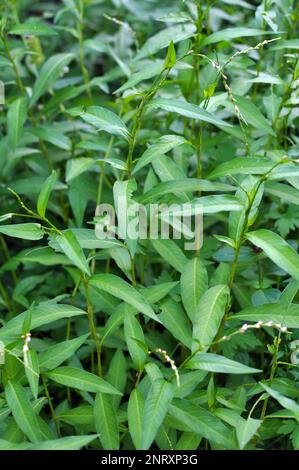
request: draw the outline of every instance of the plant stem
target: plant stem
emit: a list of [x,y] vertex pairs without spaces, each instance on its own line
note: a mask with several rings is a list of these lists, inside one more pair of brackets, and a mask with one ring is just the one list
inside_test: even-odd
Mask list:
[[[255,199],[262,184],[267,179],[269,175],[278,165],[283,162],[279,161],[270,169],[268,173],[264,175],[260,178],[252,195],[249,201],[246,211],[239,238],[235,243],[236,245],[234,259],[231,268],[229,278],[228,286],[231,292],[233,286],[237,268],[240,252],[242,246],[244,242],[246,233],[248,229],[249,216],[254,203]],[[220,325],[218,332],[216,336],[216,341],[222,337],[227,317],[230,310],[231,304],[229,299],[226,306],[225,312]],[[217,352],[218,344],[217,342],[214,348],[213,347],[213,352]]]
[[94,321],[94,316],[93,307],[90,298],[88,281],[82,273],[83,279],[83,283],[85,288],[86,296],[87,312],[89,323],[90,331],[96,347],[97,355],[98,374],[101,378],[102,374],[101,355],[101,343],[99,339]]
[[91,92],[89,75],[87,69],[85,65],[84,50],[84,3],[80,1],[80,5],[79,18],[77,24],[78,39],[79,47],[79,62],[82,75],[84,83],[86,87],[87,94],[90,100],[93,101],[92,93]]
[[43,374],[41,374],[42,381],[44,388],[46,396],[50,410],[51,414],[54,424],[56,431],[58,436],[60,436],[60,431],[58,421],[58,419],[55,413],[54,407],[53,406],[52,401],[47,385],[46,380]]
[[150,102],[157,92],[163,85],[168,76],[171,69],[167,68],[168,69],[163,69],[157,79],[154,83],[142,98],[140,104],[138,108],[135,116],[133,128],[130,136],[129,143],[129,147],[127,157],[127,163],[128,179],[132,178],[131,177],[132,166],[134,149],[136,144],[137,136],[142,124],[142,120],[146,105]]
[[[278,364],[278,354],[279,350],[280,340],[281,333],[279,331],[279,334],[277,338],[276,336],[273,343],[275,348],[274,351],[272,363],[271,367],[269,380],[268,382],[270,386],[271,386],[273,379],[274,379]],[[264,401],[263,405],[260,419],[263,420],[265,416],[267,409],[269,398],[268,396]]]

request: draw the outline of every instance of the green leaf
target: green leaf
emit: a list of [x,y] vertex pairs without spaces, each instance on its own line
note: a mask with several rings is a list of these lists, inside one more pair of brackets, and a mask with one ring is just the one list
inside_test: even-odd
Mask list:
[[141,372],[144,368],[144,364],[147,358],[147,354],[146,353],[136,340],[142,343],[146,343],[145,342],[143,331],[138,321],[133,314],[132,314],[126,309],[124,320],[124,334],[127,346],[134,365],[137,370]]
[[223,211],[241,211],[244,207],[243,203],[237,197],[225,195],[216,195],[214,196],[205,196],[194,200],[195,204],[199,204],[202,205],[202,210],[204,214],[211,214]]
[[63,53],[54,55],[47,60],[43,65],[33,87],[32,94],[30,101],[30,107],[32,107],[36,102],[56,81],[59,77],[64,67],[66,67],[74,57],[74,54],[70,53]]
[[117,390],[110,384],[101,378],[93,374],[82,369],[71,367],[60,367],[56,369],[45,373],[45,376],[57,383],[64,385],[68,387],[73,388],[84,391],[98,393],[98,392],[110,394],[114,394],[121,395],[121,393]]
[[255,306],[248,307],[235,314],[231,317],[229,317],[229,320],[236,319],[236,320],[257,322],[260,321],[267,322],[272,321],[275,323],[281,324],[289,328],[299,328],[299,305],[293,304],[288,305],[283,303],[277,302],[279,303],[272,303]]
[[111,111],[109,109],[98,106],[90,106],[85,110],[82,108],[74,108],[67,111],[72,116],[77,116],[81,117],[84,121],[94,126],[99,131],[104,130],[110,134],[117,135],[121,136],[128,140],[129,136],[129,132],[125,124],[121,118]]
[[299,205],[299,191],[286,184],[278,183],[274,182],[270,181],[272,182],[267,182],[265,185],[265,191],[266,193],[276,197],[282,202],[292,204]]
[[213,341],[217,333],[221,323],[229,297],[229,288],[225,285],[216,285],[205,292],[200,299],[193,318],[193,339],[195,340],[193,344],[193,349],[198,349],[199,344],[207,346]]
[[132,286],[122,279],[115,275],[111,274],[98,274],[91,277],[89,284],[94,288],[105,291],[118,298],[122,300],[128,304],[134,307],[145,315],[159,322],[159,320],[157,316],[150,305],[142,295]]
[[165,417],[169,406],[173,397],[173,388],[171,384],[162,379],[158,379],[153,382],[149,390],[144,406],[142,418],[142,428],[140,449],[145,450],[149,449],[155,438],[159,428]]
[[179,282],[164,282],[166,283],[162,283],[155,285],[149,286],[145,288],[143,287],[141,290],[141,292],[146,299],[147,300],[152,304],[154,304],[158,302],[166,296],[178,283]]
[[178,271],[182,272],[187,262],[187,259],[183,252],[179,247],[173,240],[169,239],[170,240],[164,239],[152,239],[151,242],[154,248],[164,260],[165,260]]
[[32,407],[22,386],[18,383],[9,381],[5,388],[5,394],[7,402],[11,410],[15,420],[18,426],[28,438],[32,442],[37,442],[41,440],[41,430],[39,424],[38,418]]
[[26,240],[38,240],[43,239],[44,233],[40,224],[36,223],[26,223],[23,224],[0,225],[0,232],[8,236],[19,238]]
[[295,418],[299,423],[299,405],[293,400],[284,396],[280,393],[272,388],[262,383],[260,383],[260,384],[267,393],[276,400],[277,400],[282,407],[294,413]]
[[160,180],[164,182],[168,181],[173,180],[183,179],[185,176],[184,172],[181,167],[168,157],[164,157],[159,159],[154,159],[152,162],[153,167],[156,173]]
[[170,69],[175,66],[176,60],[176,52],[173,41],[172,39],[168,47],[167,53],[164,64],[164,68],[167,69],[167,68]]
[[228,436],[230,435],[229,430],[214,414],[198,405],[194,405],[186,400],[176,399],[169,407],[169,413],[175,420],[175,422],[182,423],[190,431],[194,432],[210,441],[211,441],[225,449],[234,449],[233,440]]
[[150,190],[146,192],[137,199],[140,204],[147,204],[152,202],[156,202],[163,196],[169,194],[176,194],[174,195],[190,192],[199,191],[203,192],[216,191],[233,191],[236,189],[234,187],[226,184],[220,183],[212,183],[206,180],[191,178],[185,178],[181,179],[178,179],[167,181],[160,183],[155,186]]
[[83,251],[75,235],[71,230],[67,230],[60,235],[53,235],[54,240],[56,241],[61,249],[64,253],[72,262],[75,266],[88,275],[90,275],[90,272],[88,264]]
[[13,26],[10,30],[8,34],[15,35],[26,36],[30,35],[37,36],[56,36],[57,32],[51,27],[39,19],[39,21],[29,20],[24,23],[17,24]]
[[137,173],[140,169],[152,162],[155,158],[159,158],[160,156],[165,154],[171,150],[187,142],[183,137],[175,135],[166,135],[159,138],[157,142],[149,147],[142,155],[138,160],[133,170],[133,174]]
[[61,132],[58,126],[44,126],[42,127],[34,128],[29,131],[36,136],[41,140],[49,143],[63,150],[70,151],[72,144],[70,139],[65,135]]
[[[137,247],[137,241],[138,227],[135,226],[136,216],[135,212],[136,212],[135,202],[133,198],[133,194],[137,187],[135,179],[131,179],[126,181],[115,181],[113,188],[113,193],[114,203],[118,219],[118,237],[126,240],[126,243],[131,256],[134,257]],[[130,233],[130,224],[133,224],[133,234]]]
[[154,55],[155,53],[164,48],[168,47],[169,43],[172,41],[175,43],[182,41],[189,38],[195,33],[196,29],[194,25],[190,23],[185,23],[187,24],[173,26],[163,30],[157,33],[149,39],[146,42],[142,47],[136,56],[134,60],[137,61],[145,57]]
[[[41,304],[38,306],[32,308],[31,326],[31,330],[35,329],[39,327],[56,321],[65,318],[69,318],[81,315],[86,315],[86,312],[78,308],[71,305],[67,305],[51,303]],[[21,335],[22,331],[23,323],[28,311],[25,311],[12,319],[5,324],[0,330],[0,338],[13,338]]]
[[8,133],[9,139],[14,149],[17,146],[23,133],[23,128],[26,121],[27,115],[27,98],[23,97],[24,98],[19,98],[12,102],[9,106],[7,116],[7,123]]
[[97,438],[97,435],[93,435],[87,436],[82,435],[80,436],[72,436],[62,437],[58,439],[45,441],[34,445],[29,450],[40,450],[58,451],[60,450],[64,451],[69,450],[78,450],[86,446],[95,439]]
[[193,199],[190,203],[190,207],[184,207],[183,205],[180,207],[168,210],[163,211],[164,218],[168,214],[172,214],[175,216],[185,216],[194,215],[195,213],[212,214],[224,211],[239,211],[244,209],[243,202],[234,196],[224,195],[212,195]]
[[247,123],[251,124],[254,127],[262,131],[267,134],[274,136],[276,135],[266,118],[262,114],[259,109],[252,101],[248,99],[238,95],[234,95],[234,99],[235,98],[240,111]]
[[[106,376],[106,380],[118,390],[123,393],[124,393],[126,389],[128,373],[127,370],[128,369],[127,365],[127,358],[121,349],[117,349],[114,354],[110,362],[108,371]],[[121,396],[115,395],[110,399],[115,409],[117,410],[119,406],[121,400]]]
[[87,171],[95,165],[95,161],[91,158],[83,157],[85,158],[80,158],[72,159],[68,160],[66,167],[66,182],[69,183],[70,181],[78,176],[83,173]]
[[202,438],[198,434],[191,432],[183,432],[176,445],[175,450],[181,451],[186,450],[191,450],[198,449]]
[[201,44],[203,47],[209,44],[213,44],[222,41],[230,41],[231,39],[247,37],[258,37],[262,35],[269,34],[273,34],[273,32],[268,32],[264,30],[251,28],[241,27],[236,27],[232,28],[229,28],[218,31],[210,35],[203,40]]
[[95,160],[97,163],[101,163],[111,165],[111,167],[122,170],[125,170],[126,172],[127,168],[126,163],[119,159],[113,158],[98,158]]
[[49,347],[43,351],[39,353],[38,359],[40,368],[45,368],[51,370],[56,368],[62,363],[66,360],[73,356],[80,346],[84,344],[89,335],[90,334],[86,334],[78,337],[71,340],[67,340],[53,345]]
[[240,417],[236,424],[236,431],[237,437],[241,451],[243,449],[256,433],[262,422],[261,420],[254,419],[249,417],[245,420],[241,417]]
[[76,407],[67,410],[63,410],[58,416],[61,421],[76,427],[90,426],[94,427],[94,421],[93,406],[85,404],[83,404]]
[[185,309],[191,321],[193,321],[195,314],[197,310],[197,306],[200,299],[208,287],[208,276],[206,268],[203,261],[197,257],[189,261],[188,261],[183,270],[181,276],[180,285],[182,301]]
[[161,313],[160,317],[164,326],[176,339],[188,348],[191,349],[191,343],[192,339],[191,330],[189,324],[188,319],[179,304],[170,298],[169,298],[163,302],[161,306]]
[[262,175],[267,173],[274,167],[274,162],[271,161],[263,157],[259,158],[255,157],[238,157],[223,163],[210,173],[208,177],[210,179],[225,177],[236,174],[255,175]]
[[162,70],[162,65],[160,62],[158,63],[153,62],[148,65],[143,67],[142,68],[141,70],[137,72],[132,74],[126,82],[113,93],[117,94],[115,93],[120,93],[139,84],[141,81],[150,79],[159,74]]
[[197,105],[183,101],[163,98],[155,98],[149,105],[149,109],[162,109],[169,112],[173,112],[185,117],[202,121],[207,122],[219,127],[230,127],[231,125],[220,119],[214,116],[209,112]]
[[136,449],[139,449],[141,445],[142,425],[142,419],[144,411],[144,407],[145,401],[143,397],[138,388],[134,388],[131,393],[129,398],[128,405],[128,425],[130,434],[133,442]]
[[38,213],[41,217],[45,217],[46,209],[51,192],[53,189],[57,179],[57,174],[55,170],[53,170],[51,174],[46,180],[39,194],[37,204],[37,209]]
[[0,450],[9,450],[13,451],[18,450],[31,450],[32,448],[32,444],[28,442],[18,443],[13,442],[2,439],[0,439]]
[[277,234],[269,230],[265,229],[261,229],[256,231],[247,233],[246,238],[253,244],[258,247],[262,249],[269,258],[282,269],[292,276],[294,279],[299,280],[299,256],[297,252],[282,238]]
[[186,363],[185,367],[189,369],[197,369],[212,372],[232,374],[245,374],[260,373],[261,370],[254,368],[249,367],[245,365],[214,353],[205,353],[199,352],[192,358]]
[[94,404],[94,417],[96,429],[99,434],[99,437],[104,450],[118,450],[120,444],[119,439],[119,435],[117,418],[115,410],[111,399],[108,395],[101,393],[97,393]]
[[299,281],[293,280],[285,287],[279,298],[279,303],[283,303],[287,306],[291,304],[291,303],[294,299],[299,289]]

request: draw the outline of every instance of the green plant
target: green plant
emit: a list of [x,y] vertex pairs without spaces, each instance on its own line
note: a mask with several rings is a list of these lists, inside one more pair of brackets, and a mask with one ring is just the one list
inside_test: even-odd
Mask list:
[[[0,119],[1,222],[0,227],[1,268],[0,273],[0,449],[140,449],[159,448],[164,450],[225,449],[299,449],[298,367],[296,361],[299,321],[299,256],[297,250],[299,219],[299,142],[296,134],[299,74],[297,29],[299,10],[297,1],[170,0],[125,0],[66,0],[55,2],[5,0],[0,7],[0,69],[6,95]],[[118,228],[117,237],[99,238],[96,227],[111,231],[111,219],[97,209],[103,203],[115,206],[118,222],[123,215],[127,224],[135,223],[130,211],[137,202],[147,208],[154,204],[174,205],[181,216],[200,207],[203,213],[203,245],[188,251],[184,240],[174,237],[178,225],[172,219],[169,238],[134,237]]]

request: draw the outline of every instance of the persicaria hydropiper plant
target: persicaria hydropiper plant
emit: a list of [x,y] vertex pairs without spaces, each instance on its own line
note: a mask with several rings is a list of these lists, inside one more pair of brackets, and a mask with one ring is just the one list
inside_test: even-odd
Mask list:
[[0,161],[1,183],[0,252],[0,449],[211,450],[236,450],[299,449],[298,359],[299,345],[299,264],[298,245],[299,213],[298,64],[298,36],[299,4],[294,0],[217,0],[68,0],[56,1],[2,0],[0,7]]

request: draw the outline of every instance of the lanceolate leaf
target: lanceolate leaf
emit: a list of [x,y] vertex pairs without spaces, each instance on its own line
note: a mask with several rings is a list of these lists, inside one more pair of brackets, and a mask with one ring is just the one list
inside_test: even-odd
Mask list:
[[168,261],[170,265],[180,272],[182,272],[183,268],[187,261],[187,259],[182,251],[176,243],[172,240],[166,240],[168,239],[163,240],[155,239],[157,240],[152,240],[152,244],[154,248],[159,254],[162,258]]
[[55,451],[62,450],[78,450],[86,446],[95,439],[96,439],[97,435],[92,435],[86,436],[82,435],[80,436],[68,436],[57,439],[50,440],[35,444],[28,449],[31,450],[51,450]]
[[75,353],[80,347],[85,342],[89,335],[87,334],[74,339],[61,342],[49,347],[44,351],[41,352],[38,357],[39,366],[51,370],[57,368],[61,363],[75,354]]
[[115,114],[111,111],[109,109],[97,106],[90,106],[86,110],[79,108],[71,109],[67,112],[73,116],[77,116],[81,117],[84,121],[92,125],[99,131],[104,130],[109,133],[115,135],[119,135],[128,140],[129,133],[122,119]]
[[133,361],[134,365],[137,370],[141,372],[143,369],[146,358],[147,360],[147,355],[143,348],[139,345],[145,342],[143,331],[138,321],[133,314],[126,309],[124,321],[124,332],[125,338],[130,355]]
[[232,360],[220,355],[211,353],[197,353],[194,357],[189,360],[186,365],[186,368],[195,369],[205,370],[211,372],[225,373],[234,374],[246,374],[257,373],[262,372],[258,369],[252,368]]
[[0,225],[0,232],[8,236],[13,237],[19,238],[27,240],[39,240],[45,236],[40,224],[36,223],[26,223],[23,224]]
[[169,194],[179,194],[189,192],[200,191],[204,192],[215,191],[233,191],[234,187],[227,184],[221,183],[211,183],[210,181],[190,178],[185,179],[176,179],[172,181],[167,181],[157,184],[155,187],[148,191],[138,198],[138,201],[143,204],[151,203],[156,201],[163,196]]
[[266,391],[269,395],[279,402],[280,405],[284,408],[292,412],[296,418],[296,419],[299,423],[299,405],[293,400],[289,398],[284,396],[280,393],[278,392],[274,389],[262,383],[261,384],[261,385]]
[[212,287],[203,294],[198,303],[193,318],[193,345],[194,349],[198,348],[199,344],[207,346],[212,342],[216,335],[220,326],[229,298],[229,288],[225,285],[217,285]]
[[45,63],[42,67],[40,71],[39,75],[33,87],[32,94],[30,101],[30,106],[32,107],[40,97],[42,95],[52,86],[59,77],[64,67],[66,67],[75,56],[71,53],[62,53],[51,56]]
[[[85,311],[71,305],[67,305],[51,303],[46,304],[41,304],[38,306],[32,308],[31,326],[31,330],[64,318],[69,318],[81,315],[86,315]],[[23,324],[27,311],[25,311],[9,321],[1,328],[0,333],[0,338],[12,338],[16,336],[20,336],[22,333],[22,328]]]
[[53,170],[51,174],[47,179],[44,184],[38,198],[37,205],[37,209],[40,216],[43,217],[45,216],[46,209],[49,197],[57,179],[57,175],[55,171]]
[[158,430],[164,419],[173,396],[172,385],[162,379],[154,381],[148,392],[143,411],[142,423],[142,427],[140,449],[146,450],[149,449],[156,436]]
[[117,419],[116,413],[114,409],[113,404],[110,398],[107,394],[97,393],[95,400],[94,407],[94,416],[96,428],[99,434],[101,443],[105,450],[119,450],[119,435]]
[[165,135],[158,140],[158,142],[150,146],[142,155],[138,161],[134,169],[133,174],[138,172],[142,168],[147,165],[155,159],[164,154],[168,152],[174,148],[186,142],[184,138],[174,135]]
[[14,35],[29,36],[27,35],[40,36],[53,36],[57,35],[57,33],[53,28],[39,20],[40,21],[34,21],[30,20],[32,21],[26,21],[25,23],[21,23],[16,25],[12,28],[10,29],[9,34]]
[[190,349],[191,347],[191,330],[187,318],[179,304],[170,298],[162,303],[161,308],[162,312],[160,316],[163,324],[174,337],[179,341]]
[[255,435],[259,428],[262,422],[261,420],[254,419],[249,417],[245,421],[241,416],[240,418],[237,422],[236,427],[236,431],[238,440],[240,447],[240,449],[243,449],[253,436]]
[[128,404],[128,419],[129,431],[135,447],[137,449],[139,449],[141,444],[142,426],[142,420],[144,409],[144,404],[145,402],[143,397],[137,387],[131,392]]
[[251,243],[260,248],[261,248],[270,259],[281,268],[291,275],[294,279],[299,280],[299,256],[297,252],[283,239],[277,234],[269,230],[264,229],[260,229],[260,230],[249,232],[246,237]]
[[135,60],[139,60],[145,57],[150,56],[154,54],[158,51],[168,46],[171,40],[175,42],[181,41],[188,38],[194,34],[196,30],[195,26],[192,24],[188,24],[174,26],[163,30],[151,37],[143,46],[137,55]]
[[86,274],[90,275],[90,271],[83,251],[74,233],[69,230],[61,234],[55,236],[55,240],[58,244],[60,248],[64,253],[72,262],[76,266]]
[[210,113],[204,109],[199,106],[187,102],[176,100],[178,101],[174,101],[169,99],[163,98],[156,98],[150,105],[150,107],[156,109],[162,109],[166,111],[176,113],[187,118],[199,120],[213,124],[216,126],[231,126],[224,121],[214,116]]
[[159,322],[159,320],[149,303],[146,300],[140,293],[125,281],[118,277],[112,274],[99,274],[92,277],[90,281],[90,285],[97,289],[105,291],[120,299],[136,308],[139,311],[143,313],[147,316]]
[[273,162],[265,158],[258,158],[254,157],[246,158],[242,157],[238,157],[226,162],[225,162],[220,165],[214,170],[209,174],[209,179],[213,179],[217,178],[226,177],[236,174],[241,174],[262,175],[268,173],[274,166]]
[[252,306],[244,309],[237,313],[233,317],[229,317],[230,319],[234,318],[243,321],[250,321],[255,322],[262,321],[266,323],[270,321],[280,324],[290,328],[299,328],[299,305],[295,304],[290,304],[290,305],[278,302],[279,303],[267,303],[262,305],[256,306]]
[[249,100],[241,96],[235,95],[235,99],[237,100],[237,104],[241,112],[247,123],[251,124],[254,127],[266,133],[272,135],[276,135],[266,118],[262,114],[256,106]]
[[292,204],[299,205],[299,191],[286,184],[278,183],[270,181],[265,185],[265,192],[268,194],[275,196],[284,202]]
[[84,391],[93,392],[100,392],[110,394],[122,394],[113,387],[113,386],[101,378],[93,374],[81,369],[70,367],[60,367],[45,374],[46,376],[55,382],[73,388]]
[[41,440],[41,431],[37,417],[37,416],[32,407],[31,403],[30,403],[22,386],[17,382],[8,382],[5,388],[5,393],[7,402],[13,414],[15,420],[19,428],[21,429],[31,442],[37,442]]
[[188,400],[180,400],[176,399],[169,407],[169,413],[174,419],[179,421],[190,431],[192,431],[220,446],[220,448],[229,449],[233,449],[233,440],[229,436],[229,429],[221,422],[222,421],[209,411],[200,406],[191,404]]
[[200,299],[208,287],[208,276],[207,271],[203,262],[200,258],[196,257],[187,262],[181,275],[181,282],[180,280],[182,302],[189,317],[191,321],[193,321],[197,310],[198,303]]
[[7,117],[8,135],[12,145],[15,148],[18,144],[23,132],[23,127],[25,123],[27,114],[27,98],[18,98],[10,105],[8,110]]
[[211,44],[222,41],[227,41],[236,38],[240,38],[254,36],[258,36],[268,33],[260,29],[249,28],[245,27],[236,27],[234,28],[228,28],[221,31],[218,31],[205,38],[203,42],[203,45]]

